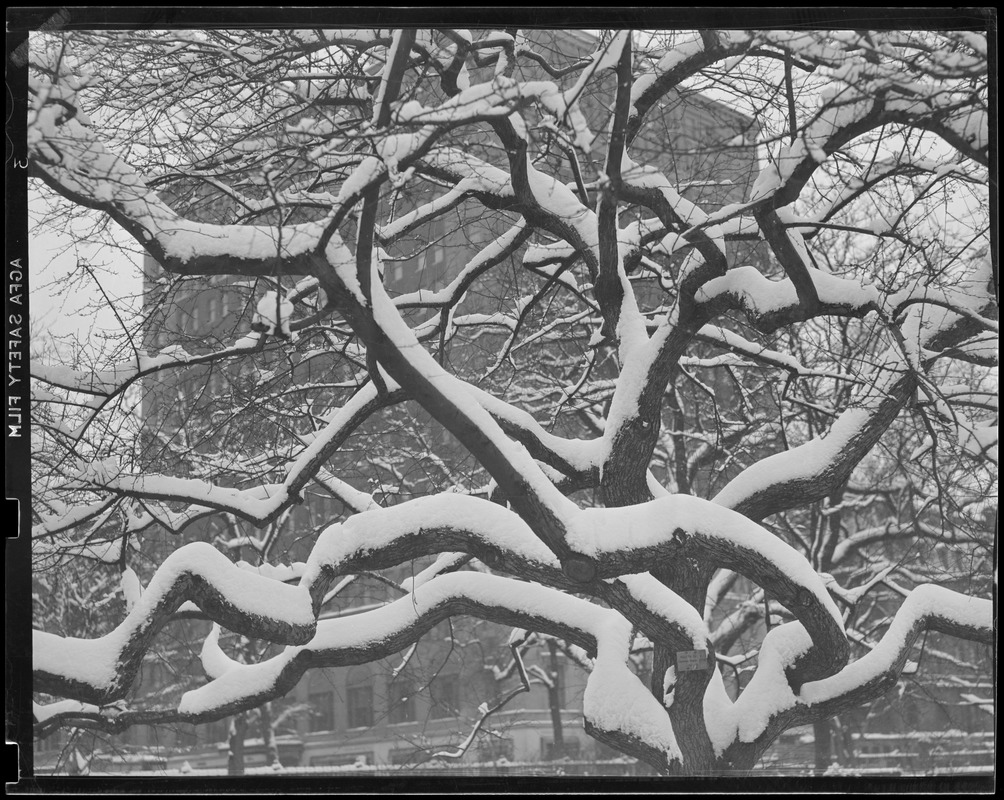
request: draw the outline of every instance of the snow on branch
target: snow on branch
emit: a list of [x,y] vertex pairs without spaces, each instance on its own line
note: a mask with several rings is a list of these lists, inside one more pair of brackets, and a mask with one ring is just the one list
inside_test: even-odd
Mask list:
[[[802,298],[790,278],[778,281],[766,278],[754,267],[739,267],[728,271],[724,276],[713,278],[702,285],[694,297],[698,302],[712,304],[726,298],[742,309],[753,323],[769,328],[776,325],[776,320],[785,319],[795,310],[802,308]],[[862,286],[857,280],[837,277],[807,266],[806,271],[811,281],[816,296],[825,313],[862,316],[880,307],[882,297],[875,288]]]
[[[837,72],[821,99],[820,108],[792,144],[782,147],[776,160],[764,168],[754,188],[755,199],[762,205],[769,200],[773,208],[784,206],[795,200],[814,172],[830,155],[860,136],[883,125],[898,124],[935,133],[964,156],[983,166],[987,166],[987,110],[975,98],[966,82],[954,89],[941,80],[931,80],[928,75],[901,73],[893,60],[876,64],[843,58]],[[819,58],[820,46],[818,40],[806,41],[813,37],[779,36],[775,33],[772,38],[781,46],[803,56]]]
[[[639,627],[651,640],[669,641],[676,650],[704,650],[711,635],[700,614],[679,595],[647,572],[631,575],[625,575],[610,583],[607,598],[612,606],[624,612],[625,608],[621,603],[630,598],[635,612],[630,618],[639,619]],[[622,596],[618,590],[621,585],[627,590],[627,596]]]
[[556,552],[565,552],[561,523],[576,507],[562,495],[523,448],[509,439],[490,415],[466,389],[466,383],[449,373],[422,347],[380,284],[376,282],[373,286],[373,322],[387,339],[380,353],[381,361],[391,374],[416,397],[427,396],[426,408],[463,442],[479,443],[469,448],[480,454],[482,463],[510,496],[510,500],[520,513],[539,522],[533,531]]
[[527,574],[551,581],[560,579],[559,564],[550,551],[519,516],[496,503],[470,496],[449,493],[420,498],[391,507],[354,515],[344,522],[327,528],[319,537],[309,557],[303,583],[315,598],[322,596],[331,580],[339,575],[396,564],[408,559],[437,552],[459,550],[473,555],[488,564],[516,574]]
[[757,669],[749,683],[734,703],[728,699],[719,671],[709,685],[704,701],[708,732],[717,752],[722,753],[731,747],[733,758],[740,758],[740,751],[758,752],[757,747],[771,740],[778,725],[785,727],[807,723],[875,699],[897,683],[915,641],[923,630],[935,630],[966,639],[989,643],[994,634],[992,601],[966,596],[935,585],[922,585],[910,592],[879,644],[864,656],[824,679],[806,683],[794,692],[784,674],[812,644],[801,623],[790,623],[771,629],[763,640]]
[[890,381],[884,396],[878,396],[871,407],[856,407],[843,411],[825,436],[817,437],[795,448],[763,458],[731,480],[714,498],[715,503],[737,510],[758,520],[787,507],[786,502],[801,505],[807,497],[822,496],[854,467],[886,428],[905,401],[903,384]]
[[[811,641],[818,646],[798,668],[808,674],[833,672],[848,652],[841,616],[821,578],[801,554],[746,517],[696,497],[674,495],[638,505],[613,509],[585,509],[574,519],[569,536],[569,544],[578,552],[594,560],[601,577],[648,570],[653,563],[686,555],[695,556],[746,575],[761,585],[770,585],[773,594],[811,631]],[[826,652],[822,662],[812,662]]]
[[[55,119],[39,124],[38,134],[29,144],[33,173],[63,195],[84,205],[104,210],[124,227],[163,264],[170,265],[181,274],[218,274],[234,272],[234,263],[241,263],[246,274],[270,274],[276,257],[287,261],[286,273],[295,273],[294,259],[305,257],[316,249],[324,230],[323,223],[311,222],[287,226],[221,225],[189,221],[180,216],[158,197],[123,159],[109,152],[90,130],[71,119],[56,125]],[[59,143],[60,157],[56,160],[46,154],[45,145],[50,140]]]
[[458,304],[474,279],[510,256],[527,239],[531,232],[525,221],[521,220],[501,236],[493,240],[476,254],[445,287],[436,290],[421,288],[413,292],[403,293],[393,300],[397,307],[402,309],[415,306],[434,306],[453,307]]
[[[901,588],[888,575],[919,583],[899,549],[916,533],[961,551],[981,548],[999,439],[988,364],[996,364],[996,264],[986,236],[987,40],[978,34],[888,31],[618,31],[539,44],[537,32],[436,30],[144,34],[134,39],[74,31],[49,34],[30,66],[28,174],[59,208],[89,208],[122,227],[170,274],[243,278],[240,317],[257,331],[211,353],[125,349],[98,370],[35,363],[37,429],[44,439],[34,555],[57,570],[77,556],[119,566],[107,597],[126,595],[127,612],[110,634],[89,640],[34,631],[35,689],[69,699],[36,710],[36,732],[67,724],[113,731],[144,721],[209,722],[290,693],[308,669],[357,665],[419,649],[418,640],[446,618],[465,615],[560,638],[589,674],[582,702],[586,732],[666,773],[748,767],[783,730],[873,699],[897,680],[919,631],[935,630],[982,642],[992,635],[992,604],[935,587]],[[158,634],[182,610],[214,623],[201,648],[208,683],[185,694],[177,708],[135,712],[106,704],[126,696]],[[158,552],[146,531],[157,523],[173,534],[204,518],[197,531],[229,551],[253,545],[262,559],[282,559],[279,544],[311,551],[291,566],[235,564],[207,543],[179,547],[141,587],[140,560]],[[253,354],[269,378],[229,382],[238,408],[196,400],[170,379],[189,367]],[[905,599],[879,645],[848,664],[858,633],[843,626],[879,579]],[[359,575],[378,580],[393,599],[338,617],[322,613]],[[195,323],[235,312],[209,296],[190,326],[165,324],[157,340],[202,336]],[[422,269],[408,246],[435,222],[457,220]],[[715,661],[734,669],[757,655],[757,666],[733,703]],[[258,661],[221,643],[224,628],[273,647]],[[136,386],[156,372],[172,396],[162,415]],[[740,656],[727,653],[767,615],[769,632]],[[673,657],[707,650],[707,670],[680,671]],[[650,652],[658,673],[640,681],[634,643]],[[298,509],[311,483],[339,501]],[[977,461],[948,464],[939,436]],[[869,503],[840,500],[853,476]],[[410,579],[378,573],[420,558]],[[970,205],[957,215],[948,201],[958,188]],[[882,550],[859,577],[850,562]],[[903,495],[923,508],[904,522]],[[288,339],[283,348],[263,349],[270,334]],[[783,511],[775,531],[758,522]],[[223,513],[229,533],[207,528]],[[789,380],[777,400],[776,370]],[[676,101],[699,104],[693,118]]]
[[128,472],[117,467],[117,463],[100,462],[84,464],[74,473],[69,476],[68,486],[103,491],[147,500],[182,501],[195,505],[236,514],[244,518],[264,523],[278,514],[291,502],[289,487],[280,483],[263,484],[247,489],[237,489],[215,485],[207,481],[138,472]]
[[680,754],[667,714],[628,666],[631,637],[631,625],[618,613],[541,586],[478,573],[464,572],[438,576],[391,604],[347,618],[320,620],[314,638],[306,645],[288,648],[280,655],[255,665],[224,662],[224,670],[205,686],[185,693],[179,705],[178,712],[194,720],[217,718],[236,709],[250,707],[287,692],[309,666],[343,666],[366,662],[397,653],[444,618],[464,613],[475,613],[481,618],[556,634],[597,654],[586,686],[583,713],[588,724],[598,731],[629,736],[660,752],[664,761],[679,760]]
[[100,521],[92,527],[97,528],[103,518],[107,518],[114,509],[116,498],[108,497],[89,504],[81,504],[68,507],[62,504],[48,513],[39,512],[40,521],[32,526],[32,536],[34,540],[43,541],[55,534],[77,527],[95,519]]
[[258,335],[251,334],[233,345],[207,354],[194,355],[178,345],[162,348],[156,356],[139,352],[134,360],[117,364],[102,370],[80,370],[67,367],[33,363],[31,368],[32,378],[71,391],[109,398],[119,393],[140,378],[168,369],[208,363],[234,356],[244,355],[260,350],[263,343]]
[[856,704],[879,694],[895,683],[906,662],[915,641],[923,631],[930,630],[988,644],[992,642],[994,633],[994,605],[991,600],[967,596],[937,585],[927,584],[914,588],[901,605],[879,643],[861,658],[849,664],[835,675],[803,685],[798,700],[808,706],[846,706],[851,699]]
[[[148,510],[170,529],[178,529],[209,510],[228,512],[261,525],[277,518],[282,512],[301,498],[303,490],[311,480],[317,481],[349,505],[360,510],[370,506],[373,501],[336,477],[325,472],[322,466],[361,422],[396,397],[397,387],[392,384],[390,397],[380,397],[371,383],[367,384],[342,406],[330,414],[323,428],[311,436],[300,437],[305,447],[289,462],[283,483],[262,484],[242,489],[219,486],[204,480],[126,471],[115,459],[89,463],[80,462],[78,468],[66,476],[66,488],[75,487],[137,498],[148,502]],[[83,521],[81,508],[72,516],[50,515],[36,531],[36,535],[59,531]],[[181,512],[149,501],[187,502],[193,507]]]
[[749,33],[740,31],[709,31],[685,34],[666,51],[653,68],[637,76],[634,80],[631,91],[631,115],[627,126],[628,142],[634,138],[641,128],[647,113],[671,90],[709,64],[742,54],[750,48],[755,40]]
[[563,467],[570,472],[588,472],[598,465],[598,440],[568,439],[546,431],[529,413],[507,403],[493,395],[471,385],[468,390],[500,423],[504,429],[528,447],[536,458],[559,468]]
[[[757,519],[822,496],[845,479],[886,430],[909,399],[923,373],[922,352],[930,360],[929,347],[940,348],[967,338],[972,333],[959,323],[972,323],[971,317],[995,305],[987,290],[990,265],[988,256],[976,265],[974,273],[961,283],[959,291],[953,294],[953,300],[970,314],[957,313],[937,307],[934,314],[922,315],[923,304],[909,307],[899,329],[906,348],[906,356],[896,347],[889,348],[873,369],[873,381],[863,383],[853,397],[851,406],[842,412],[825,436],[818,436],[795,448],[764,458],[735,477],[715,496],[714,501]],[[744,273],[756,284],[765,279],[758,274]]]
[[284,642],[304,641],[314,635],[315,621],[309,594],[304,588],[285,584],[238,568],[219,551],[206,543],[191,543],[177,550],[164,560],[127,617],[108,635],[92,640],[58,636],[38,630],[33,631],[32,644],[35,690],[100,704],[123,697],[130,687],[152,638],[176,610],[187,600],[191,600],[214,619],[234,631]]

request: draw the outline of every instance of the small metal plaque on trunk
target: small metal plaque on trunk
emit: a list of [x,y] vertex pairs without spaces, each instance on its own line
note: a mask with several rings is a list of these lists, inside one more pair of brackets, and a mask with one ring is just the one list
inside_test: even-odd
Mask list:
[[686,671],[705,670],[707,667],[707,651],[703,650],[697,650],[693,651],[682,651],[677,654],[677,669],[682,672]]

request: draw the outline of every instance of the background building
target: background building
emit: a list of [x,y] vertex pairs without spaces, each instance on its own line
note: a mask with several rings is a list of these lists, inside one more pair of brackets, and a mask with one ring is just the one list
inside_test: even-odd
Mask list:
[[[88,756],[90,769],[211,769],[225,767],[236,740],[242,740],[246,767],[267,763],[270,738],[283,767],[403,767],[436,761],[439,752],[455,750],[479,722],[483,707],[497,704],[521,684],[509,644],[511,630],[488,623],[458,618],[438,626],[412,650],[379,663],[308,672],[289,696],[244,719],[197,726],[134,727]],[[254,421],[269,409],[247,404],[264,387],[291,402],[275,412],[288,414],[300,386],[330,381],[332,394],[345,389],[356,366],[313,350],[309,341],[295,346],[279,343],[233,359],[224,367],[192,364],[183,371],[150,376],[143,385],[144,458],[170,467],[174,475],[205,474],[203,461],[219,471],[212,477],[218,485],[236,485],[254,459],[267,472],[268,426]],[[619,756],[582,732],[581,711],[585,673],[554,639],[528,640],[521,654],[531,686],[487,718],[463,763],[524,764],[564,757],[576,762],[614,761]],[[708,211],[744,199],[759,170],[756,121],[703,94],[681,92],[668,96],[656,125],[648,126],[632,147],[638,161],[657,165],[684,188],[685,196]],[[373,466],[381,476],[379,486],[358,484],[387,504],[409,499],[441,481],[436,459],[463,466],[465,457],[458,444],[418,409],[405,405],[359,431],[355,445],[338,452],[330,471],[349,483],[371,479]],[[146,265],[147,347],[162,353],[176,347],[195,357],[250,330],[257,303],[268,285],[230,280],[173,281],[150,259]],[[499,234],[470,202],[390,245],[384,261],[384,280],[392,295],[445,287],[482,243]],[[292,565],[306,557],[313,533],[348,512],[342,502],[317,487],[266,532],[247,529],[236,519],[197,520],[176,535],[161,531],[145,538],[144,547],[172,549],[183,539],[213,541],[238,559],[256,565],[264,550]],[[150,653],[135,692],[171,705],[184,690],[202,681],[198,650],[209,626],[199,619],[179,619]],[[354,615],[399,597],[401,584],[426,565],[420,561],[377,576],[358,576],[325,606],[325,616]],[[526,274],[519,251],[488,280],[473,287],[462,311],[479,315],[510,312]],[[172,198],[179,211],[200,221],[235,222],[244,210],[205,183]],[[504,332],[458,345],[443,356],[467,370],[489,368]],[[533,37],[570,63],[594,50],[595,40],[580,31],[534,32]],[[867,761],[870,747],[901,747],[876,726],[848,736],[854,752]],[[582,98],[592,128],[601,132],[594,152],[602,160],[605,122],[611,113],[600,96]],[[752,244],[730,243],[730,265],[753,263],[772,269],[766,255]],[[214,437],[218,422],[239,409],[246,415],[240,435],[223,444]],[[798,758],[807,735],[803,730],[781,739],[774,752],[779,760]],[[638,280],[652,285],[641,297],[649,312],[658,306],[662,294],[657,275],[641,269]],[[401,216],[424,202],[421,190],[384,198]],[[67,743],[56,736],[40,741],[36,755],[40,771]],[[486,161],[498,161],[500,155],[474,136],[467,146]],[[548,167],[572,182],[568,160],[557,152]],[[713,388],[725,404],[731,389],[725,385]],[[224,646],[238,650],[251,645],[231,638]],[[919,711],[911,729],[925,730]],[[249,660],[267,655],[248,648]],[[704,486],[717,477],[703,474]],[[628,211],[621,224],[634,222]]]
[[[412,652],[378,663],[349,668],[311,670],[287,698],[271,704],[270,715],[279,759],[284,766],[413,765],[429,761],[439,751],[455,749],[473,729],[485,704],[492,706],[522,685],[508,645],[510,630],[487,622],[459,619],[438,625]],[[293,348],[271,343],[263,351],[233,359],[225,366],[198,366],[156,374],[143,381],[144,457],[177,475],[200,474],[200,455],[220,465],[220,444],[213,439],[215,419],[229,416],[265,385],[275,392],[324,379],[336,384],[349,378],[352,369],[311,351],[308,343]],[[520,648],[531,685],[488,718],[463,762],[525,763],[562,758],[590,762],[618,759],[621,755],[588,737],[581,728],[581,706],[586,674],[552,639],[539,638]],[[742,200],[758,171],[754,121],[700,93],[669,96],[659,129],[647,128],[632,147],[684,185],[687,198],[707,209]],[[222,278],[181,281],[165,274],[151,257],[144,262],[147,348],[159,353],[183,350],[194,357],[248,333],[265,284]],[[465,457],[458,443],[421,410],[407,404],[359,435],[359,448],[339,451],[330,472],[353,484],[353,457],[384,455],[396,470],[397,480],[386,480],[374,495],[382,502],[395,503],[423,493],[443,477],[428,464],[426,455],[463,465]],[[386,250],[383,277],[391,296],[446,286],[479,247],[503,231],[493,230],[475,203],[463,203],[446,216],[424,224]],[[144,548],[171,550],[185,540],[214,541],[236,559],[255,564],[264,545],[289,564],[307,557],[312,532],[348,511],[336,498],[312,488],[299,506],[267,532],[247,529],[237,520],[199,520],[178,534],[158,533],[144,537]],[[136,726],[108,741],[91,769],[223,768],[227,763],[234,720],[205,725]],[[203,678],[198,652],[209,625],[204,622],[183,619],[169,626],[164,646],[150,652],[135,693],[160,696],[166,706]],[[352,615],[394,599],[397,585],[425,565],[417,562],[381,576],[359,576],[326,607],[325,615]],[[207,182],[161,192],[181,214],[201,222],[239,222],[245,210]],[[519,282],[533,282],[522,266],[522,249],[469,292],[464,313],[489,314],[507,310]],[[529,38],[561,68],[595,51],[596,39],[583,31],[530,31]],[[268,452],[252,410],[242,440],[230,442],[234,469],[214,475],[217,485],[236,485],[246,468],[247,457]],[[593,155],[602,166],[609,95],[584,96],[581,104],[597,137]],[[478,346],[466,343],[451,349],[447,357],[467,369],[489,365],[502,333]],[[244,721],[244,764],[250,768],[267,762],[260,712]],[[426,200],[419,190],[383,198],[400,217]],[[38,768],[61,753],[66,740],[54,736],[39,743]],[[468,149],[490,163],[505,157],[472,134]],[[533,62],[523,60],[516,79],[547,78]],[[569,163],[561,154],[548,166],[571,182]],[[763,256],[730,244],[734,264]],[[652,303],[662,294],[655,275],[651,275]],[[255,192],[251,180],[241,191]]]

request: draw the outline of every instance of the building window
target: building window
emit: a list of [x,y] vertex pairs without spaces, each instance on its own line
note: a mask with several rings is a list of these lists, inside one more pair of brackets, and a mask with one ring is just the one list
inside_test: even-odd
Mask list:
[[35,745],[38,750],[43,751],[49,751],[58,750],[62,748],[64,744],[65,734],[64,729],[58,729],[54,732],[45,738],[35,740]]
[[556,750],[553,741],[541,739],[541,759],[545,761],[549,761],[564,757],[575,759],[579,758],[581,749],[580,741],[577,738],[572,737],[564,739],[560,754]]
[[180,724],[176,731],[176,738],[177,746],[183,748],[192,748],[198,745],[198,737],[196,725],[186,724]]
[[433,265],[437,265],[445,260],[445,251],[443,247],[436,246],[432,248],[431,263]]
[[363,766],[374,763],[372,751],[364,753],[355,753],[318,756],[310,759],[310,766],[345,766],[358,765]]
[[480,740],[477,746],[478,758],[483,761],[493,761],[501,759],[512,760],[514,751],[514,743],[512,739],[506,738],[500,738],[493,736],[486,736]]
[[389,751],[389,762],[393,765],[401,765],[418,764],[426,760],[427,755],[425,750],[421,748],[400,748]]
[[227,742],[229,739],[229,722],[226,720],[220,720],[210,724],[208,727],[207,740],[211,742]]
[[311,732],[322,731],[329,731],[334,729],[333,701],[333,694],[330,690],[326,692],[312,693],[309,696],[310,715],[309,720],[309,728]]
[[457,716],[459,712],[459,679],[457,675],[440,675],[430,684],[430,692],[432,700],[431,717],[437,719]]
[[388,696],[389,708],[389,722],[394,723],[411,722],[415,720],[414,688],[410,681],[404,680],[396,680],[390,683]]
[[347,688],[347,697],[348,728],[355,728],[370,727],[373,723],[373,690],[371,686],[356,686]]

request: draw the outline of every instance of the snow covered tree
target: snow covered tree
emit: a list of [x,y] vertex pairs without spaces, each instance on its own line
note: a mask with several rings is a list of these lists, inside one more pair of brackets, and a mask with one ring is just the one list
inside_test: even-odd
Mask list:
[[[558,638],[590,667],[581,714],[588,734],[668,775],[751,768],[780,733],[872,702],[896,686],[922,633],[989,644],[993,633],[991,523],[996,511],[996,393],[997,275],[989,227],[987,36],[969,32],[612,31],[601,34],[441,30],[52,31],[31,38],[28,136],[29,176],[53,208],[47,224],[93,213],[92,239],[121,249],[124,234],[148,259],[142,301],[113,309],[119,334],[98,356],[32,364],[34,404],[45,446],[33,509],[38,558],[100,558],[121,568],[128,610],[104,629],[34,631],[34,689],[59,701],[35,705],[39,735],[63,725],[116,731],[146,721],[202,723],[241,713],[288,694],[308,669],[373,662],[406,649],[444,619],[467,615]],[[178,613],[198,613],[214,623],[200,654],[205,675],[168,710],[123,705],[146,654]],[[324,604],[348,576],[389,571],[405,595],[360,615],[317,621]],[[196,523],[241,532],[219,541],[256,550],[264,564],[236,563],[206,541],[171,546],[152,531],[179,532]],[[221,647],[220,627],[260,644],[258,663],[241,663]],[[631,656],[642,645],[652,654],[643,682]],[[424,567],[401,583],[399,569],[419,559]]]

